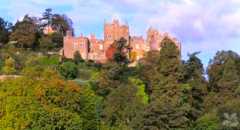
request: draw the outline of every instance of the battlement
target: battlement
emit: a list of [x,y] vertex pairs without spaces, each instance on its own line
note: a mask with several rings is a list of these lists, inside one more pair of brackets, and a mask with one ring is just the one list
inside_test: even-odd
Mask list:
[[123,38],[128,39],[129,35],[129,29],[128,25],[120,24],[119,20],[113,20],[112,23],[105,23],[104,26],[104,40],[107,41],[111,41],[118,40],[123,37]]
[[76,51],[79,51],[83,59],[88,60],[92,60],[94,61],[104,63],[111,57],[107,56],[111,50],[111,46],[114,42],[115,41],[120,39],[121,38],[125,38],[130,46],[130,50],[129,54],[131,61],[136,61],[144,57],[146,52],[153,50],[157,50],[159,51],[161,50],[161,46],[160,44],[164,37],[167,37],[173,40],[178,48],[181,50],[181,44],[176,38],[172,37],[167,33],[160,33],[157,29],[151,28],[150,27],[147,31],[147,36],[146,40],[141,36],[130,36],[129,30],[129,26],[125,24],[121,24],[118,20],[114,20],[110,23],[105,23],[104,26],[104,38],[103,40],[99,39],[97,39],[95,35],[91,34],[87,37],[83,36],[82,34],[78,37],[74,37],[72,32],[71,31],[67,31],[66,35],[64,38],[64,46],[62,50],[62,55],[67,58],[73,58]]

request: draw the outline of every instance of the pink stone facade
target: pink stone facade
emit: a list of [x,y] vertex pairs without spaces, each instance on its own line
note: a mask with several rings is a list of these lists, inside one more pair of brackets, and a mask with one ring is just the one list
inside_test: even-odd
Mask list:
[[106,52],[110,46],[115,41],[120,39],[121,38],[125,38],[127,41],[131,49],[130,54],[131,59],[132,57],[132,61],[136,61],[144,57],[145,53],[151,50],[156,50],[160,51],[161,47],[160,42],[161,44],[161,40],[165,37],[168,37],[172,39],[178,47],[180,49],[181,49],[181,45],[176,39],[171,37],[166,33],[161,34],[158,30],[151,28],[147,31],[147,36],[146,41],[141,35],[140,37],[136,36],[130,36],[129,26],[127,25],[122,24],[117,20],[113,20],[112,23],[105,23],[104,26],[104,40],[98,39],[92,34],[88,37],[82,36],[82,35],[78,37],[74,37],[70,31],[66,33],[68,34],[64,37],[64,46],[61,53],[64,57],[69,58],[73,58],[76,51],[79,51],[83,59],[88,60],[92,60],[94,61],[103,63],[107,61]]
[[52,27],[53,26],[49,26],[49,25],[45,27],[44,26],[43,32],[45,35],[49,35],[56,32]]

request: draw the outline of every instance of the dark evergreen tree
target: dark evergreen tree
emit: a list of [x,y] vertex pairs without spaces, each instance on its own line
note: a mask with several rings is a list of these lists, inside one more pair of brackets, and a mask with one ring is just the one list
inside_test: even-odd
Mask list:
[[157,51],[151,51],[147,53],[146,57],[141,60],[139,66],[138,64],[139,68],[139,74],[142,80],[146,82],[147,88],[147,92],[150,96],[151,95],[153,90],[153,86],[157,85],[160,79],[159,79],[160,77],[158,75],[159,72],[157,71],[158,69],[157,70],[159,63],[160,59],[159,58],[159,52]]
[[0,46],[7,43],[9,39],[9,36],[11,28],[12,28],[12,24],[8,22],[4,21],[5,20],[0,17]]
[[114,62],[112,62],[105,64],[102,68],[101,75],[98,80],[97,82],[98,84],[96,90],[97,94],[101,95],[101,96],[105,97],[110,94],[110,92],[120,86],[121,83],[126,81],[128,77],[127,76],[126,74],[128,69],[126,65],[120,65]]
[[111,126],[120,126],[118,125],[132,126],[132,125],[135,120],[135,119],[139,113],[143,111],[144,105],[141,101],[140,97],[137,94],[138,88],[129,82],[125,83],[122,83],[107,96],[105,101],[104,102],[104,108],[102,116],[104,121]]
[[43,26],[45,26],[50,25],[51,27],[52,21],[52,16],[53,18],[52,9],[51,8],[47,8],[46,10],[45,8],[45,11],[42,15],[41,21],[42,19],[44,21]]
[[187,98],[187,101],[185,101],[191,105],[191,111],[189,114],[190,118],[193,120],[195,120],[200,116],[204,109],[203,103],[204,101],[204,97],[206,96],[207,92],[207,83],[204,76],[204,69],[203,64],[202,64],[200,59],[196,55],[200,53],[198,52],[195,53],[187,55],[189,56],[189,59],[185,62],[183,70],[183,83],[186,85],[183,85],[183,91],[185,94]]
[[128,51],[127,40],[123,38],[119,39],[121,40],[116,41],[113,43],[115,48],[116,48],[116,51],[113,56],[113,60],[118,63],[123,64],[125,64],[129,62],[127,55]]
[[[46,9],[44,13],[43,12],[41,19],[40,17],[40,22],[39,27],[42,33],[43,33],[44,28],[48,26],[49,27],[50,27],[55,31],[51,35],[45,36],[42,34],[41,36],[43,39],[47,37],[52,42],[53,46],[58,49],[63,47],[63,38],[66,34],[67,31],[72,31],[73,33],[73,29],[72,24],[73,24],[71,19],[65,15],[58,14],[54,13],[53,12],[51,8],[47,8],[49,9]],[[48,45],[51,47],[52,45]]]
[[181,101],[182,94],[181,89],[179,84],[180,70],[179,71],[180,63],[180,53],[175,44],[172,40],[166,37],[163,40],[161,44],[162,46],[159,57],[158,63],[157,67],[152,69],[157,72],[151,77],[156,77],[155,80],[152,84],[152,92],[150,96],[151,98],[150,103],[145,112],[143,118],[142,125],[140,129],[147,130],[163,130],[187,128],[189,120],[187,117],[187,114],[189,110]]

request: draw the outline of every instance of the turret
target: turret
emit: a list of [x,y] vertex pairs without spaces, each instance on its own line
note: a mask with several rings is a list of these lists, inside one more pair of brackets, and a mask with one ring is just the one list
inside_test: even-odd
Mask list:
[[160,48],[160,43],[162,39],[162,37],[158,30],[157,29],[149,28],[147,32],[147,43],[149,44],[150,50],[158,50],[159,52]]

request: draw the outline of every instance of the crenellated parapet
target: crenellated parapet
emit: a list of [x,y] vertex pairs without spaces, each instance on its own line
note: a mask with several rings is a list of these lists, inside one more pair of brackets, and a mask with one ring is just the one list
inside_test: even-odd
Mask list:
[[94,34],[92,34],[87,37],[83,36],[82,34],[78,37],[74,37],[72,32],[70,31],[69,30],[64,38],[64,46],[62,50],[62,55],[67,58],[73,58],[76,51],[79,51],[83,59],[88,60],[92,60],[98,62],[105,63],[108,59],[106,55],[109,51],[109,49],[114,42],[122,38],[123,38],[128,41],[127,42],[129,46],[130,51],[129,52],[129,57],[131,61],[135,61],[139,60],[144,57],[146,52],[153,50],[161,51],[161,41],[166,37],[173,40],[177,47],[181,50],[181,43],[175,38],[171,36],[167,33],[162,33],[158,31],[159,30],[153,28],[149,28],[147,31],[147,36],[145,40],[142,36],[130,36],[129,26],[124,24],[121,24],[118,20],[114,20],[110,23],[104,23],[104,38],[103,40],[99,39],[98,40]]

